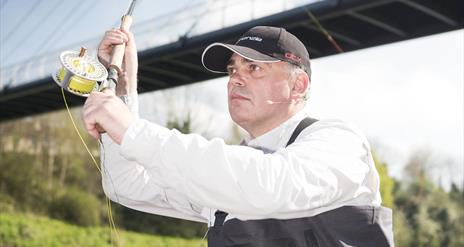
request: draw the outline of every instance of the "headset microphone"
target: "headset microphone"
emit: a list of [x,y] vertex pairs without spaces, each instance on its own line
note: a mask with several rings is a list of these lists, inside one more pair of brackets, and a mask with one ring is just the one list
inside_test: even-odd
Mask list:
[[267,103],[272,105],[273,104],[288,104],[295,103],[301,101],[305,101],[306,99],[306,95],[305,97],[294,99],[287,101],[280,101],[266,100],[266,104]]
[[266,103],[273,105],[271,104],[290,104],[294,102],[293,100],[289,101],[278,101],[266,100]]

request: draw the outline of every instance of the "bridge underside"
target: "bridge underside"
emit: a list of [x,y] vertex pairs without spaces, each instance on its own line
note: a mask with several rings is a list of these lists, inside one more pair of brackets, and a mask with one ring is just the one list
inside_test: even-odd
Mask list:
[[[176,42],[139,52],[139,92],[148,92],[188,84],[218,77],[219,75],[208,72],[202,67],[200,59],[202,51],[208,44],[219,41],[226,42],[232,42],[241,34],[249,28],[258,25],[282,26],[302,40],[307,47],[312,58],[316,58],[336,54],[336,50],[319,30],[308,14],[307,10],[311,11],[345,51],[352,51],[380,45],[464,28],[464,0],[445,0],[441,1],[429,0],[344,0],[336,1],[330,0],[311,4],[280,13],[190,38],[180,39]],[[0,121],[56,110],[64,107],[59,88],[50,77],[22,85],[5,89],[0,92]],[[72,106],[83,104],[84,98],[68,94],[68,103]]]

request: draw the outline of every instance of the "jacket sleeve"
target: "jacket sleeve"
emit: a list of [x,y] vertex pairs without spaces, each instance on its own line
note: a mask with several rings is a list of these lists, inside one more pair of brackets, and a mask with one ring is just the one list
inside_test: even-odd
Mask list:
[[238,215],[245,219],[268,215],[312,209],[353,199],[357,197],[374,195],[376,190],[375,180],[370,192],[364,184],[370,182],[366,178],[372,174],[374,168],[370,151],[364,140],[356,132],[340,123],[319,123],[315,126],[304,130],[293,145],[270,154],[265,154],[261,151],[245,146],[227,145],[220,139],[207,140],[196,134],[182,134],[175,130],[170,130],[142,119],[139,119],[131,125],[125,134],[121,146],[121,153],[126,159],[135,161],[146,169],[159,174],[154,183],[186,196],[186,200],[196,205],[219,209]]
[[[186,199],[189,198],[181,192],[174,190],[159,183],[160,179],[158,174],[153,167],[144,167],[134,160],[129,160],[120,155],[121,147],[115,143],[104,133],[101,138],[101,159],[102,183],[105,194],[113,201],[123,205],[137,210],[160,215],[202,222],[208,221],[202,214],[203,208],[195,205]],[[137,96],[132,95],[129,99],[128,106],[133,113],[137,115]]]

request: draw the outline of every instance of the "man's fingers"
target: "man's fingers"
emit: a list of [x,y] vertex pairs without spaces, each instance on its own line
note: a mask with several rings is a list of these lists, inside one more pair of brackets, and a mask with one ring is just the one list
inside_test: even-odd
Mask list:
[[89,122],[85,122],[85,126],[87,131],[93,138],[97,139],[101,138],[100,137],[99,131],[98,133],[96,126],[96,123],[92,124]]
[[123,44],[123,43],[127,42],[127,38],[123,36],[119,35],[110,35],[105,37],[101,44],[106,47],[113,45]]
[[128,42],[129,38],[127,34],[125,32],[118,30],[114,31],[112,31],[106,32],[105,39],[107,40],[111,40],[116,41],[119,43],[121,43]]
[[108,88],[106,88],[102,91],[100,92],[103,93],[104,93],[108,95],[115,95],[115,92],[112,90]]
[[112,91],[110,92],[104,91],[106,92],[92,92],[87,99],[84,105],[82,116],[85,128],[90,135],[96,139],[100,138],[99,128],[98,125],[104,129],[115,142],[120,143],[125,132],[130,124],[135,120],[135,116],[131,113],[127,107]]
[[126,42],[130,43],[134,43],[135,45],[134,39],[135,41],[133,33],[129,31],[125,30],[121,30],[122,35],[123,35],[126,40]]
[[112,30],[106,32],[104,37],[102,40],[99,45],[98,52],[99,57],[103,59],[105,63],[107,59],[108,61],[114,45],[124,44],[124,43],[128,42],[129,39],[127,35],[123,32],[119,30]]
[[94,129],[88,130],[88,133],[94,138],[98,140],[99,138],[100,140],[100,133],[98,132],[96,128],[92,128]]
[[97,122],[95,119],[93,119],[92,115],[87,113],[84,113],[83,116],[84,126],[89,134],[94,138],[97,139],[99,139],[99,133],[96,128]]
[[99,125],[98,116],[101,115],[101,111],[98,106],[102,104],[104,97],[102,97],[106,94],[99,92],[92,92],[87,99],[85,103],[83,108],[82,117],[84,124],[85,127],[87,131],[93,138],[98,139],[99,139],[100,135],[96,127],[97,123]]

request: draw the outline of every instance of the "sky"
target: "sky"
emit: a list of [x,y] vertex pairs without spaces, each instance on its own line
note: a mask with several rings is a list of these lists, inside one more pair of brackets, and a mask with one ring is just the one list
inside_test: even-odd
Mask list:
[[[129,5],[130,1],[124,0],[75,0],[71,1],[53,0],[0,0],[0,17],[1,51],[0,55],[2,66],[9,65],[52,52],[70,44],[79,44],[82,40],[99,39],[105,31],[119,25],[119,21]],[[199,0],[174,0],[175,4],[152,4],[160,1],[138,0],[139,4],[133,13],[137,15],[136,23],[142,22],[192,4],[204,2]]]
[[[308,109],[315,118],[338,118],[354,123],[365,133],[377,155],[389,165],[390,173],[396,177],[402,177],[402,168],[414,154],[419,152],[430,156],[430,171],[436,181],[455,181],[462,186],[464,177],[464,129],[464,30],[459,30],[406,41],[312,60],[313,75]],[[57,53],[62,48],[76,46],[80,43],[96,43],[105,30],[118,25],[120,16],[128,6],[129,1],[99,0],[66,1],[58,0],[0,0],[0,66],[3,67],[44,55]],[[194,105],[194,117],[199,129],[214,135],[227,137],[223,126],[232,122],[227,112],[226,91],[226,78],[221,78],[185,87],[142,95],[141,115],[156,122],[164,122],[166,117],[166,107],[159,103],[174,98],[181,108],[187,105]],[[203,14],[220,2],[213,0],[172,0],[169,5],[160,3],[165,1],[139,0],[139,5],[135,11],[136,21],[135,30],[138,48],[154,45],[153,40],[168,42],[186,32],[193,24],[188,14]],[[245,20],[247,15],[258,16],[305,2],[301,1],[271,1],[254,0],[259,7],[245,14],[236,6],[237,11],[219,17],[222,23],[231,24],[235,21]],[[209,28],[209,19],[204,18],[199,21],[192,34],[204,32]],[[177,23],[177,28],[166,28],[166,23]],[[157,29],[156,35],[147,31]],[[205,128],[204,121],[210,122]]]

